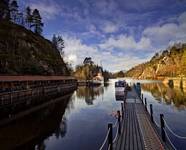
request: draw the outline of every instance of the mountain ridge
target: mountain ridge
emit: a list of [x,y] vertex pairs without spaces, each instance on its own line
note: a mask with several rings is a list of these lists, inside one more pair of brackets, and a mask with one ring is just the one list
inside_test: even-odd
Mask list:
[[126,78],[127,77],[131,77],[141,79],[154,79],[170,77],[182,77],[180,76],[186,77],[186,43],[177,43],[179,44],[175,44],[171,47],[165,50],[160,53],[156,53],[151,59],[151,60],[144,63],[138,65],[132,68],[125,73]]

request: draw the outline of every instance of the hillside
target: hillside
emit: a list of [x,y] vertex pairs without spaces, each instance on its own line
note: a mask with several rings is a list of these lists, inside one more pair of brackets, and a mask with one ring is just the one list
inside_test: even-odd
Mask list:
[[138,78],[143,79],[152,79],[168,77],[174,77],[185,76],[186,78],[186,44],[182,44],[178,43],[180,44],[176,44],[170,48],[160,53],[156,53],[151,59],[151,60],[147,62],[136,66],[131,69],[125,73],[125,76],[130,77]]
[[5,21],[1,21],[0,24],[0,74],[3,75],[38,75],[66,75],[68,74],[68,70],[66,66],[66,65],[61,57],[59,52],[54,47],[50,41],[45,39],[41,36],[32,32],[21,26]]

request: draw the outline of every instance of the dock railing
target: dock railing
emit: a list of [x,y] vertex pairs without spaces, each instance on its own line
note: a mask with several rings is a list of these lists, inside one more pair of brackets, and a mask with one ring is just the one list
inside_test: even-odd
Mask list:
[[186,140],[186,136],[183,136],[179,135],[172,130],[171,127],[170,127],[165,119],[165,118],[163,114],[160,114],[160,124],[156,122],[156,121],[153,116],[153,105],[151,104],[149,104],[149,110],[150,110],[149,112],[147,106],[148,106],[147,102],[147,98],[146,97],[145,99],[143,94],[139,95],[138,95],[142,102],[143,105],[144,103],[144,107],[145,109],[148,113],[151,121],[158,130],[159,128],[161,138],[164,143],[169,145],[173,149],[177,150],[176,146],[173,143],[173,141],[171,141],[170,134],[171,134],[178,139]]
[[[124,111],[124,103],[121,103],[121,112],[119,109],[117,112],[117,118],[114,124],[112,123],[108,123],[108,129],[105,137],[102,144],[99,149],[100,150],[106,149],[109,150],[113,150],[113,143],[114,145],[121,134],[121,129]],[[113,137],[113,129],[115,129],[116,127],[116,132],[114,138]]]
[[[144,108],[149,116],[149,120],[150,119],[152,124],[161,137],[164,144],[168,146],[171,149],[177,150],[177,149],[171,140],[171,139],[168,133],[169,132],[174,136],[179,139],[186,140],[186,136],[182,136],[175,133],[170,127],[165,119],[163,114],[160,114],[160,124],[155,121],[153,114],[153,105],[151,104],[149,104],[149,111],[148,108],[148,102],[146,97],[145,99],[143,92],[140,96],[139,94],[138,97],[141,101],[144,107]],[[123,120],[124,112],[124,103],[121,103],[121,114],[119,110],[117,112],[117,119],[115,123],[109,123],[107,132],[102,144],[99,149],[100,150],[113,150],[113,144],[116,143],[116,142],[119,137],[121,133],[121,128]],[[113,129],[117,127],[116,132],[114,138],[113,137]]]

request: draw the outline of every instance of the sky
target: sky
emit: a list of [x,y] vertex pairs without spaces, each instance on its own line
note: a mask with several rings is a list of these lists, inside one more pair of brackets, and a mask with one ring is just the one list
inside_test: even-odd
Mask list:
[[82,63],[85,57],[92,57],[92,60],[97,64],[102,65],[106,69],[113,72],[123,70],[127,70],[140,63],[148,61],[155,53],[164,50],[176,42],[186,42],[186,0],[38,0],[19,0],[18,2],[23,8],[29,5],[32,9],[37,8],[40,12],[44,23],[43,34],[45,38],[50,39],[52,38],[53,34],[61,35],[65,41],[65,60],[75,66]]

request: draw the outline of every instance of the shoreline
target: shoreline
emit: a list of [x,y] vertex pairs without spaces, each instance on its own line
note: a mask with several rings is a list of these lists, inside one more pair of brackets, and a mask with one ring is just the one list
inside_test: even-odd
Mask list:
[[164,77],[150,78],[143,78],[129,77],[123,77],[125,78],[129,78],[139,80],[156,80],[160,81],[166,85],[169,86],[182,88],[186,88],[186,77]]

